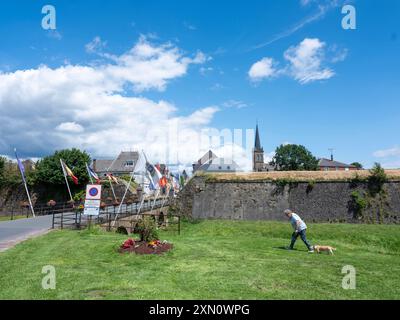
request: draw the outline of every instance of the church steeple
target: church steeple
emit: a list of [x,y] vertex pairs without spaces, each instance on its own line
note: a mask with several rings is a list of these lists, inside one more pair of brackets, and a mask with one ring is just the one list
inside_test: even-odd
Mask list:
[[264,151],[261,145],[259,133],[258,123],[257,122],[256,127],[255,142],[253,152],[253,171],[256,172],[264,171],[265,164],[264,163]]
[[255,147],[254,145],[255,150],[262,150],[262,147],[261,146],[259,134],[258,123],[256,125],[256,130],[255,143]]

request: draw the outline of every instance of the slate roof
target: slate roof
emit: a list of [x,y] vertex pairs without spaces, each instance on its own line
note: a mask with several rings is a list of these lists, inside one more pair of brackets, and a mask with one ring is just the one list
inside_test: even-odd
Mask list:
[[218,158],[210,149],[206,154],[195,163],[193,165],[193,172],[196,172],[198,170],[210,172],[234,172],[239,170],[239,166],[236,162],[232,160],[226,161],[222,158]]
[[318,164],[320,168],[321,167],[332,167],[337,168],[335,167],[342,168],[356,168],[355,166],[347,164],[333,160],[328,159],[324,158],[323,158],[321,159],[320,159]]
[[[96,164],[95,165],[95,171],[98,173],[103,173],[107,172],[116,173],[129,173],[133,170],[135,165],[139,158],[139,153],[136,151],[130,151],[126,152],[121,152],[115,160],[103,159],[95,160]],[[130,163],[127,162],[132,162],[132,164]]]

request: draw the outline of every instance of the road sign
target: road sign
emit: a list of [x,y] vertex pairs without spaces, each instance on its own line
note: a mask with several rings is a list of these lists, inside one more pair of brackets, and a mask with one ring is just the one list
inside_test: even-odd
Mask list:
[[87,185],[86,190],[86,200],[100,200],[101,198],[101,185]]
[[97,216],[98,216],[100,212],[101,196],[101,185],[87,185],[86,192],[86,197],[84,207],[84,215]]

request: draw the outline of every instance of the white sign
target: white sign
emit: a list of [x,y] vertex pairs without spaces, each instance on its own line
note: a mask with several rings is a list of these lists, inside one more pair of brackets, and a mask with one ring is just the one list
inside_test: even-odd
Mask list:
[[87,185],[86,192],[86,197],[84,207],[84,215],[97,216],[98,216],[100,212],[101,196],[101,185]]
[[85,207],[84,210],[84,215],[94,216],[98,216],[100,212],[100,207]]
[[101,200],[101,185],[87,185],[86,192],[86,200]]

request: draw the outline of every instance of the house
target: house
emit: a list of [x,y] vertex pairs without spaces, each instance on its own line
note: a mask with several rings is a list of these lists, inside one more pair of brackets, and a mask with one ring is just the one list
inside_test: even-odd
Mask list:
[[263,172],[274,171],[274,167],[269,164],[264,162],[264,151],[262,146],[261,146],[259,134],[258,124],[256,125],[256,129],[255,144],[253,150],[253,172]]
[[235,172],[239,171],[239,167],[235,161],[217,157],[210,149],[208,152],[195,163],[192,165],[193,169],[193,173],[198,171],[211,172]]
[[334,160],[332,155],[330,159],[322,158],[319,160],[318,167],[320,171],[349,171],[358,170],[357,166],[347,164],[340,162]]
[[136,151],[130,151],[126,152],[122,151],[115,160],[105,159],[94,159],[92,165],[95,172],[101,177],[105,176],[108,172],[116,176],[128,175],[132,172],[139,158],[139,153]]

